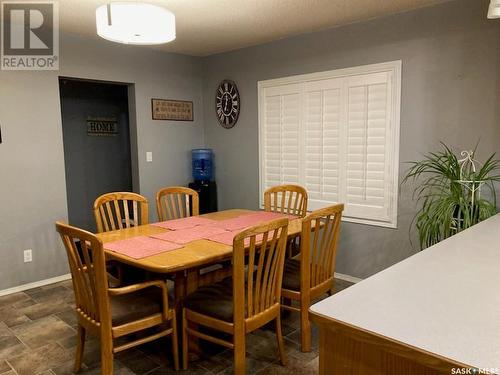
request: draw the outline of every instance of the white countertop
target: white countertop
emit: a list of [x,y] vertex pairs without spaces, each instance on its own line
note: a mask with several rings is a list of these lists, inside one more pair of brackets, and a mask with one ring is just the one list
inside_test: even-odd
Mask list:
[[500,214],[423,251],[312,306],[312,311],[410,345],[477,368],[500,368]]

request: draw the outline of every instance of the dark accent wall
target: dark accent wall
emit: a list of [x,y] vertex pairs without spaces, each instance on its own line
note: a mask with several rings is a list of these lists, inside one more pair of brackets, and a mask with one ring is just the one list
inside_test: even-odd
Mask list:
[[[128,95],[128,86],[108,83],[67,79],[63,78],[59,80],[64,151],[66,186],[68,202],[68,221],[73,225],[96,233],[96,225],[92,209],[95,199],[105,193],[116,191],[133,191],[130,142]],[[116,134],[104,136],[88,134],[87,129],[87,119],[106,118],[116,120]]]

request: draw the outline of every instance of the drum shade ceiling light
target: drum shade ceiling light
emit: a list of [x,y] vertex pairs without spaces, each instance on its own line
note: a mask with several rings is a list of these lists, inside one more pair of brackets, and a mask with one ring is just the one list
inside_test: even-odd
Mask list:
[[133,2],[114,2],[100,6],[96,11],[96,18],[97,34],[104,39],[119,43],[141,45],[153,45],[166,43],[172,41],[176,38],[175,25],[175,17],[173,13],[166,9],[152,4]]
[[490,19],[495,19],[500,18],[500,0],[491,0],[490,3],[487,17]]

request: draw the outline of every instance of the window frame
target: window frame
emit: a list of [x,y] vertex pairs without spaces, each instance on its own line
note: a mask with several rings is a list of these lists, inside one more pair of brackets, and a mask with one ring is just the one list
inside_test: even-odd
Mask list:
[[388,151],[390,158],[390,172],[388,178],[389,184],[386,189],[388,196],[387,203],[389,204],[388,211],[389,221],[343,216],[343,221],[396,229],[398,222],[399,176],[400,119],[401,105],[401,85],[402,63],[401,59],[387,62],[359,66],[285,77],[267,80],[258,81],[258,131],[259,153],[259,193],[260,207],[263,208],[264,181],[263,177],[264,147],[264,127],[263,94],[266,88],[269,88],[292,84],[304,84],[308,82],[339,78],[384,72],[392,73],[391,90],[392,96],[389,131]]

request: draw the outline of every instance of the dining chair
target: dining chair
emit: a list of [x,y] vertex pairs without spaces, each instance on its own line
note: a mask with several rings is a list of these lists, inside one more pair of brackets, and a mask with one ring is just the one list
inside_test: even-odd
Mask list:
[[195,190],[185,187],[173,186],[175,187],[167,187],[158,191],[156,197],[156,202],[158,217],[158,221],[163,221],[199,215],[199,199],[198,194]]
[[[288,227],[288,219],[284,218],[249,228],[236,235],[233,241],[232,277],[209,286],[203,286],[190,295],[184,300],[182,332],[183,340],[183,368],[187,370],[188,360],[188,337],[192,336],[212,342],[234,350],[234,374],[245,374],[245,346],[246,334],[251,332],[271,321],[275,320],[277,339],[281,364],[285,366],[286,360],[281,329],[280,302],[282,276]],[[204,326],[231,335],[232,341],[212,336],[200,330],[195,326]]]
[[[107,375],[113,374],[113,358],[115,353],[170,335],[172,339],[172,351],[175,369],[178,370],[178,351],[176,318],[175,311],[169,307],[167,287],[164,281],[150,281],[117,288],[108,287],[105,257],[102,241],[91,233],[57,221],[56,228],[66,249],[72,280],[75,297],[78,330],[77,345],[74,372],[80,371],[82,363],[86,336],[87,332],[100,338],[101,346],[101,373]],[[147,336],[142,336],[116,346],[115,340],[135,333],[157,328]],[[75,243],[80,243],[80,250]]]
[[[149,223],[148,210],[149,212],[148,201],[144,196],[131,192],[112,192],[101,195],[95,200],[93,208],[94,215],[96,222],[97,232],[99,233],[128,228]],[[125,282],[135,282],[145,278],[146,276],[143,271],[116,261],[107,262],[107,266],[110,282],[115,286],[121,285]]]
[[[156,199],[157,212],[159,222],[164,221],[199,215],[199,198],[198,193],[194,190],[189,188],[177,186],[163,188],[157,192]],[[229,262],[218,262],[214,264],[200,269],[197,284],[201,286],[214,283],[228,277],[231,273],[231,268]],[[171,278],[174,276],[168,276]]]
[[[304,217],[307,212],[308,193],[302,186],[290,184],[280,185],[268,188],[264,193],[264,210],[268,212],[276,212],[278,213],[295,215],[299,217]],[[288,239],[287,248],[287,253],[286,257],[290,258],[299,252],[298,245],[298,235],[297,237]]]
[[[342,213],[344,208],[344,204],[337,204],[314,211],[302,219],[302,227],[300,245],[300,252],[296,257],[285,260],[282,290],[283,301],[291,301],[292,303],[283,303],[282,308],[290,310],[300,312],[301,348],[303,352],[311,351],[311,329],[308,317],[308,310],[312,300],[317,298],[326,293],[333,294],[334,271],[338,239]],[[297,301],[299,306],[293,306],[293,301]]]
[[148,200],[141,195],[130,192],[114,192],[104,194],[97,198],[94,203],[93,209],[97,227],[97,232],[100,233],[115,230],[133,227],[134,226],[148,224],[149,220],[148,215]]
[[302,187],[298,185],[286,184],[288,185],[281,185],[268,188],[264,193],[264,210],[270,212],[275,212],[294,215],[301,217],[305,216],[307,212],[307,207],[308,195],[306,190]]

